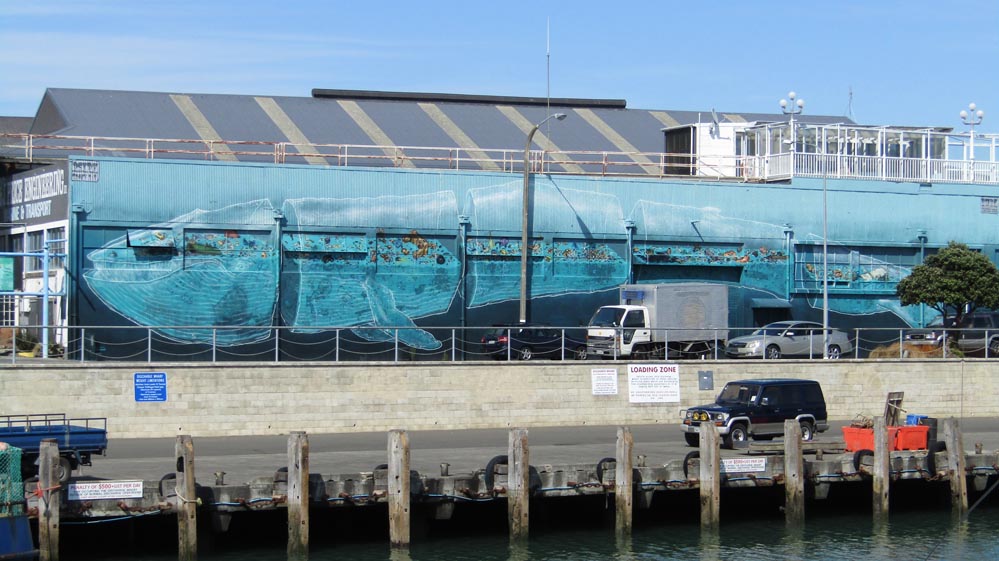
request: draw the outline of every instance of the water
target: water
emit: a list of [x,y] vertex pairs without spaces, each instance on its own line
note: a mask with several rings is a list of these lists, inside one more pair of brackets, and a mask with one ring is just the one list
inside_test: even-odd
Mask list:
[[[374,536],[341,517],[312,517],[310,559],[314,561],[350,560],[365,561],[495,560],[500,561],[593,561],[602,560],[631,561],[705,560],[772,561],[796,560],[825,561],[924,560],[943,561],[999,559],[999,508],[977,508],[967,520],[955,520],[948,509],[893,513],[887,525],[874,524],[869,514],[811,514],[803,528],[789,530],[780,516],[747,512],[745,517],[727,516],[718,535],[703,534],[697,524],[698,511],[681,504],[687,515],[687,521],[636,520],[636,527],[629,540],[615,541],[612,519],[605,512],[580,523],[578,516],[559,524],[537,523],[533,511],[531,537],[525,547],[510,547],[499,511],[457,522],[462,532],[446,535],[432,528],[415,537],[409,550],[391,550],[384,531]],[[284,516],[253,512],[254,522],[261,522],[260,517],[272,518],[248,536],[235,530],[211,544],[203,537],[198,558],[202,561],[285,561]],[[156,533],[165,543],[144,539],[140,532],[135,533],[132,552],[95,551],[90,544],[114,542],[89,540],[61,550],[63,560],[79,559],[170,561],[177,559],[172,540],[177,532],[170,517],[163,517],[164,524]],[[383,511],[364,523],[379,520]]]

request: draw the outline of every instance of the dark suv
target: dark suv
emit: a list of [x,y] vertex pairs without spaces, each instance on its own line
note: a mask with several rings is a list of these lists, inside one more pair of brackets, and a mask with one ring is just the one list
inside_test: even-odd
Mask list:
[[745,442],[751,437],[757,440],[770,440],[783,434],[785,420],[794,419],[800,423],[804,440],[811,440],[817,432],[825,432],[828,428],[826,404],[818,381],[789,379],[759,379],[728,382],[713,403],[690,408],[686,411],[683,423],[683,430],[686,442],[690,446],[698,446],[700,426],[704,422],[714,422],[721,436],[723,448],[732,448],[736,442]]
[[959,326],[960,330],[957,334],[957,347],[966,354],[975,354],[982,353],[991,358],[999,357],[999,312],[992,311],[988,312],[977,312],[965,315]]
[[585,336],[577,330],[565,330],[537,324],[522,324],[508,327],[495,326],[481,338],[481,351],[495,360],[504,360],[508,358],[516,360],[530,360],[534,358],[566,359],[586,360],[586,345]]

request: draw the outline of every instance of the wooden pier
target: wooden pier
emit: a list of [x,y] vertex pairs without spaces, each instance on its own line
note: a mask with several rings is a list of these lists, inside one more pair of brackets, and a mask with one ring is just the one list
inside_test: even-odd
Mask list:
[[[574,497],[603,496],[614,509],[616,536],[625,537],[631,532],[634,511],[648,508],[657,497],[676,491],[696,491],[700,498],[700,524],[706,532],[718,531],[725,489],[784,487],[784,510],[788,525],[804,522],[806,497],[820,505],[832,486],[866,483],[872,486],[872,511],[876,520],[886,518],[893,484],[900,481],[949,482],[953,510],[967,512],[969,492],[982,493],[999,473],[998,452],[965,451],[956,418],[943,422],[943,441],[931,442],[928,450],[888,451],[885,438],[875,438],[876,449],[847,453],[840,441],[801,442],[793,420],[786,428],[791,438],[771,443],[754,443],[735,456],[721,457],[717,432],[703,431],[698,449],[658,466],[647,466],[642,455],[635,459],[630,428],[617,429],[616,457],[585,465],[531,465],[528,429],[516,428],[509,430],[509,449],[472,473],[452,475],[444,463],[439,474],[422,474],[410,469],[409,435],[402,428],[388,433],[385,463],[368,472],[334,474],[325,478],[309,471],[309,442],[306,433],[294,432],[288,438],[287,467],[244,483],[226,483],[220,474],[215,481],[194,481],[195,441],[185,434],[176,438],[176,463],[160,481],[124,482],[100,480],[72,481],[64,487],[55,484],[52,458],[58,458],[56,447],[50,445],[43,456],[41,480],[26,483],[29,512],[39,523],[41,559],[58,559],[59,524],[132,519],[149,516],[177,516],[178,559],[195,559],[198,551],[197,518],[209,516],[216,531],[225,531],[233,513],[287,511],[289,559],[307,559],[309,546],[309,515],[320,510],[383,506],[392,547],[405,549],[410,543],[414,505],[426,507],[436,520],[448,520],[460,502],[506,502],[511,543],[528,540],[532,503]],[[884,419],[875,418],[875,430],[885,431]]]

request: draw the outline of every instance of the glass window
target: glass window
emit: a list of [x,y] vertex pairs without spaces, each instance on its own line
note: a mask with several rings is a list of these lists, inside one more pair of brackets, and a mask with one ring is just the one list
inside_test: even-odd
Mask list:
[[[65,233],[65,228],[60,227],[47,230],[47,239],[49,242],[49,251],[56,254],[60,253],[65,254],[66,250]],[[51,257],[49,265],[50,269],[63,268],[65,261],[64,257]],[[56,240],[64,240],[62,241],[54,241]]]
[[[26,239],[27,245],[25,249],[25,253],[39,253],[43,251],[45,231],[33,231],[27,233]],[[37,257],[27,257],[25,260],[25,271],[38,271],[42,270],[42,260]]]

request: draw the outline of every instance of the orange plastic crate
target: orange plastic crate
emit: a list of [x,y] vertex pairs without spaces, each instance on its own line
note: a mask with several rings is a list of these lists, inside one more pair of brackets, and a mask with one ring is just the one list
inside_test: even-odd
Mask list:
[[[865,449],[874,450],[874,437],[872,428],[865,428],[842,426],[846,446],[846,450],[851,452]],[[892,426],[888,426],[888,446],[890,450],[894,450],[898,427]]]
[[929,425],[919,425],[907,426],[897,426],[898,430],[894,450],[916,450],[927,449]]

